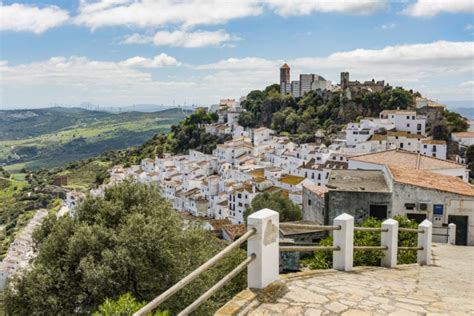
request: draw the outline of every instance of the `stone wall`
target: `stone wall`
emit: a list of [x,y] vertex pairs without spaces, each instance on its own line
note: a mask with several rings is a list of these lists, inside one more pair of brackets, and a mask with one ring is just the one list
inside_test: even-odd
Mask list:
[[355,223],[359,223],[369,216],[370,205],[387,205],[388,217],[394,216],[390,213],[391,207],[391,193],[358,192],[334,191],[332,190],[327,193],[325,225],[333,222],[334,218],[343,213],[347,213],[355,217]]

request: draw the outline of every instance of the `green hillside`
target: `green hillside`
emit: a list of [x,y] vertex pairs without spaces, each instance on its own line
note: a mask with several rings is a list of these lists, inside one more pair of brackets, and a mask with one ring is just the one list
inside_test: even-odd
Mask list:
[[155,134],[168,131],[172,125],[183,119],[185,115],[181,110],[175,109],[149,113],[135,112],[129,112],[117,114],[105,112],[92,111],[76,108],[47,108],[49,109],[0,111],[0,165],[5,165],[5,169],[16,171],[26,168],[30,170],[60,166],[68,162],[95,156],[106,151],[136,146],[151,138]]

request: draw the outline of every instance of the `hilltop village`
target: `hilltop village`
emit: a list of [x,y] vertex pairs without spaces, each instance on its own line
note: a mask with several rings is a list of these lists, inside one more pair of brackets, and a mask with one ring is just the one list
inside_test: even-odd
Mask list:
[[[157,185],[176,210],[186,219],[198,218],[204,220],[206,228],[216,231],[225,239],[231,240],[245,232],[245,211],[258,194],[276,192],[288,198],[302,209],[303,219],[328,224],[338,215],[344,212],[353,214],[359,222],[370,216],[381,220],[401,214],[419,222],[428,217],[439,231],[447,229],[447,223],[455,222],[458,227],[458,243],[474,245],[474,189],[469,183],[469,171],[462,156],[458,154],[454,160],[448,160],[448,144],[443,140],[435,140],[426,133],[432,111],[444,110],[446,106],[422,97],[416,97],[416,109],[383,110],[377,117],[366,117],[346,125],[339,137],[327,144],[323,130],[315,133],[314,142],[299,144],[267,127],[245,128],[239,125],[239,116],[246,110],[240,105],[244,100],[224,99],[211,108],[200,108],[195,111],[208,111],[218,114],[218,122],[204,125],[206,133],[232,138],[220,145],[209,155],[194,149],[183,155],[164,154],[160,157],[143,159],[140,164],[127,167],[116,165],[110,171],[110,181],[90,192],[95,195],[103,195],[107,187],[128,179],[135,181]],[[300,75],[300,81],[290,81],[289,67],[285,63],[280,70],[281,93],[299,96],[313,89],[323,94],[328,88],[350,97],[353,92],[381,90],[391,88],[382,81],[349,81],[349,73],[341,73],[341,84],[334,85],[318,75]],[[472,131],[450,135],[464,148],[474,143],[474,135]],[[78,192],[68,192],[67,203],[73,214],[75,206],[84,195]]]

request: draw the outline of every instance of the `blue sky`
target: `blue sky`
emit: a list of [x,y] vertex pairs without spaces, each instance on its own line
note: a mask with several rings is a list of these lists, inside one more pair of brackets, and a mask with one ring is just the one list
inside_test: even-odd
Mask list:
[[428,97],[443,101],[474,101],[474,1],[444,1],[420,0],[391,2],[382,0],[348,0],[344,1],[302,0],[285,1],[277,0],[141,0],[7,1],[1,2],[0,21],[1,50],[0,55],[1,108],[40,107],[54,104],[75,105],[86,102],[107,106],[123,106],[142,103],[161,104],[212,104],[223,98],[235,98],[278,81],[278,67],[285,60],[291,65],[293,79],[301,72],[317,73],[337,84],[340,71],[350,70],[352,79],[367,80],[373,78],[419,91]]

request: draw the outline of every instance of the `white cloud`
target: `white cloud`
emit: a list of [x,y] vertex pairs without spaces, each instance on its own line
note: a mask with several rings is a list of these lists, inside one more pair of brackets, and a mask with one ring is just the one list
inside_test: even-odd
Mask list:
[[5,31],[25,31],[39,34],[51,28],[53,28],[63,24],[69,19],[69,15],[67,11],[63,10],[56,6],[46,6],[42,8],[15,3],[9,5],[5,5],[0,2],[0,30]]
[[305,0],[295,0],[291,1],[285,0],[265,0],[268,6],[278,14],[284,16],[289,16],[308,15],[316,11],[328,13],[330,12],[350,14],[368,14],[373,13],[382,9],[386,6],[386,0],[357,0],[335,1],[315,0],[311,1]]
[[202,25],[221,24],[233,19],[258,15],[262,13],[262,9],[256,0],[223,1],[219,0],[124,0],[108,0],[90,1],[82,0],[79,9],[79,14],[75,19],[77,24],[84,25],[93,29],[106,26],[125,25],[139,27],[159,27],[167,25],[180,25],[187,27]]
[[467,24],[464,26],[464,30],[467,31],[472,30],[474,29],[474,25],[472,24]]
[[178,66],[182,64],[175,59],[175,58],[163,53],[160,54],[151,59],[138,56],[133,57],[123,61],[119,64],[128,67],[134,67],[155,68],[159,68],[171,66]]
[[[350,51],[333,53],[326,57],[306,57],[293,59],[287,61],[292,69],[292,76],[296,81],[299,73],[315,72],[338,83],[339,71],[349,71],[352,78],[360,80],[369,80],[373,78],[377,80],[385,80],[393,85],[398,85],[430,92],[436,95],[438,82],[448,82],[465,77],[472,77],[472,70],[474,66],[474,42],[455,42],[440,41],[432,43],[390,46],[380,49],[358,49]],[[221,72],[231,72],[235,78],[251,78],[257,82],[261,88],[268,84],[278,81],[278,67],[284,62],[280,60],[271,60],[250,57],[241,59],[233,58],[219,61],[213,64],[201,65],[196,69],[207,70],[217,70]],[[465,98],[472,98],[472,94],[466,94],[463,89]],[[426,83],[430,88],[422,89]],[[450,84],[442,84],[445,89]],[[456,95],[456,99],[462,96]],[[452,98],[456,94],[452,93]]]
[[391,30],[397,27],[398,25],[395,23],[388,23],[381,25],[379,28],[383,30]]
[[460,85],[460,87],[465,87],[474,88],[474,80],[470,80],[468,81],[462,82]]
[[137,34],[136,33],[128,36],[124,39],[123,43],[128,44],[143,44],[152,43],[156,46],[170,46],[192,48],[220,45],[227,42],[239,40],[239,38],[229,34],[222,30],[214,31],[202,31],[188,32],[180,30],[171,32],[167,31],[159,31],[153,36],[149,36]]
[[92,29],[109,26],[123,25],[139,27],[160,27],[172,25],[177,25],[186,28],[202,25],[209,25],[222,24],[234,19],[260,15],[267,10],[282,16],[293,16],[306,15],[316,12],[325,12],[351,14],[369,14],[383,9],[386,5],[386,0],[346,0],[342,1],[312,0],[234,0],[230,1],[216,0],[98,0],[94,1],[82,0],[79,9],[79,15],[74,19],[77,24],[84,25]]
[[[153,58],[135,57],[116,62],[91,60],[83,57],[58,57],[45,61],[21,65],[10,65],[4,61],[0,61],[0,69],[2,105],[15,106],[34,104],[45,104],[57,100],[61,103],[73,102],[77,104],[85,100],[104,105],[124,105],[136,103],[159,103],[170,104],[174,101],[191,103],[210,104],[223,97],[238,97],[256,89],[260,89],[279,80],[279,67],[284,60],[253,57],[224,59],[213,63],[184,67],[178,72],[171,72],[166,66],[182,65],[171,56],[161,54]],[[439,41],[433,43],[390,46],[379,49],[359,49],[331,54],[325,57],[315,57],[311,56],[287,60],[291,68],[291,76],[294,81],[300,73],[317,73],[330,80],[339,82],[339,71],[350,71],[351,80],[385,80],[395,86],[401,85],[408,89],[414,89],[431,98],[445,100],[473,100],[472,69],[474,69],[474,42],[453,42]]]
[[416,2],[408,6],[403,12],[406,14],[416,17],[431,17],[443,13],[474,13],[474,1],[470,0],[417,0]]

